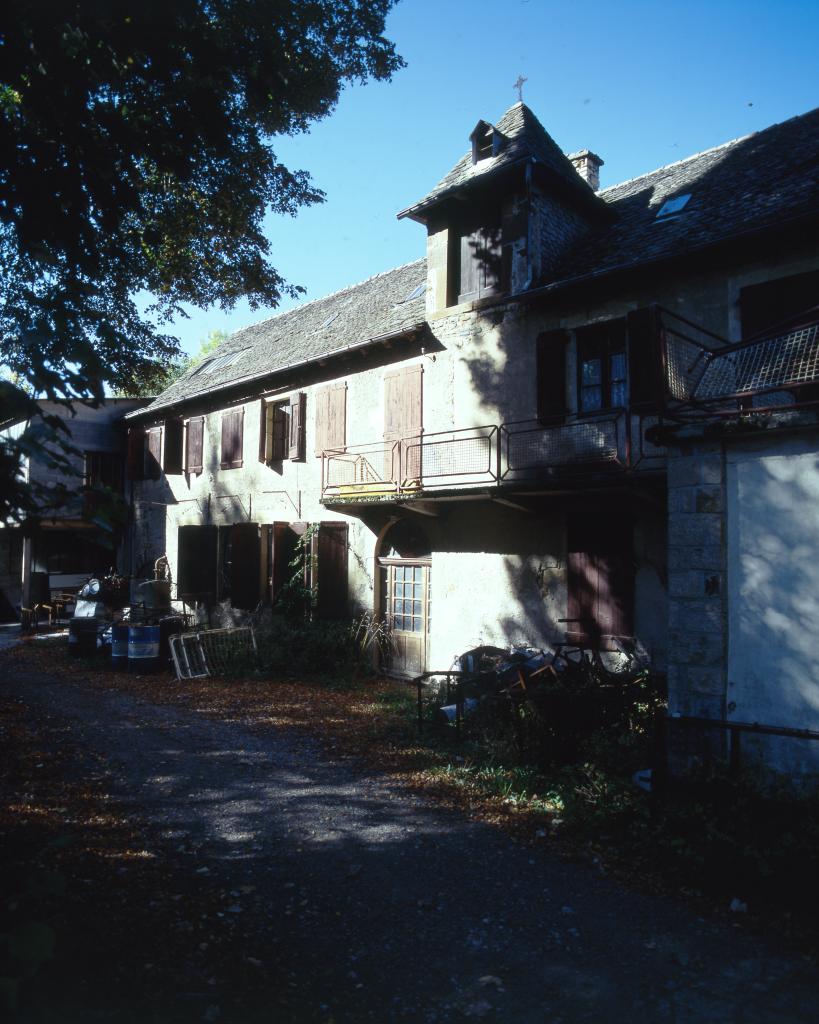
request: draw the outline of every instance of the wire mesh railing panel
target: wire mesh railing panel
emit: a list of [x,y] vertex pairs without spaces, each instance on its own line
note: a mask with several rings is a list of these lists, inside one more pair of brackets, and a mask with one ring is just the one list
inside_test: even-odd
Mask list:
[[[802,385],[819,379],[819,349],[816,324],[779,337],[766,339],[739,349],[725,357],[716,357],[714,361],[731,358],[736,368],[736,392],[740,395],[744,393]],[[710,397],[710,389],[701,396]]]
[[[797,404],[799,399],[788,390],[819,381],[819,324],[802,325],[778,335],[732,345],[703,329],[667,311],[663,311],[663,337],[665,356],[665,384],[668,397],[683,405],[719,407],[720,402],[729,410],[732,400],[751,398],[754,407],[786,406]],[[758,400],[760,394],[767,394],[767,400]]]
[[679,402],[692,401],[700,381],[707,369],[711,355],[710,351],[678,333],[669,330],[665,332],[666,370],[666,386],[670,397]]
[[505,427],[506,438],[505,451],[507,472],[591,462],[616,462],[619,457],[617,423],[614,419],[545,427],[518,428],[515,424]]
[[492,472],[493,441],[494,431],[492,433],[458,436],[454,433],[450,435],[426,437],[417,443],[408,443],[406,450],[406,461],[408,465],[419,465],[421,469],[421,479],[426,482],[436,478],[477,475],[482,477]]

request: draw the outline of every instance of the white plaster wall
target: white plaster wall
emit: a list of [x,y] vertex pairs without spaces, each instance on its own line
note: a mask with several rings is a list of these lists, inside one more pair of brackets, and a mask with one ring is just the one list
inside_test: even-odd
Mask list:
[[[819,731],[819,458],[819,436],[808,439],[783,439],[728,453],[727,477],[728,613],[728,715],[735,720]],[[766,761],[773,767],[796,775],[819,770],[819,742],[743,738],[744,750],[754,745],[767,747]]]

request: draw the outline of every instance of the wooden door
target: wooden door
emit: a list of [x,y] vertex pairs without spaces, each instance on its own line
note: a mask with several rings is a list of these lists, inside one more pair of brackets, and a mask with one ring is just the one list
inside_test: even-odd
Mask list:
[[634,579],[633,556],[633,523],[628,509],[614,505],[608,507],[576,508],[569,512],[567,527],[567,579],[568,605],[566,629],[567,641],[608,650],[611,645],[610,636],[630,636],[633,632]]
[[385,617],[391,628],[392,642],[392,651],[387,668],[391,676],[414,677],[426,671],[427,657],[427,644],[430,625],[430,565],[423,562],[395,561],[382,566],[382,598]]
[[384,437],[386,449],[385,478],[400,484],[408,480],[418,480],[421,476],[421,438],[423,427],[423,368],[420,364],[385,372],[385,416]]

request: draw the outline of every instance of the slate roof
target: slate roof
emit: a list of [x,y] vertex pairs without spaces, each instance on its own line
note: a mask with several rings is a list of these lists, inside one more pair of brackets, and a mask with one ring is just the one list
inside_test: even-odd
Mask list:
[[[532,292],[557,289],[577,281],[694,252],[724,240],[819,214],[819,108],[810,112],[598,192],[597,197],[614,215],[598,228],[591,229],[564,256],[547,280],[538,282]],[[241,352],[236,361],[213,370],[193,368],[135,417],[245,382],[404,333],[425,324],[425,296],[406,301],[409,294],[426,280],[426,261],[422,259],[275,316],[235,333],[213,355],[220,357]],[[425,198],[398,216],[411,216],[465,185],[491,175],[522,159],[535,158],[588,202],[594,194],[526,106],[518,102],[495,125],[508,140],[499,154],[472,164],[469,152]],[[683,210],[672,218],[657,220],[657,214],[665,200],[687,194],[691,197]]]
[[194,367],[141,411],[142,415],[219,390],[266,377],[276,372],[368,345],[380,339],[397,336],[425,324],[425,298],[423,294],[407,302],[407,297],[426,280],[426,259],[420,259],[337,292],[301,305],[238,331],[215,350],[209,358],[216,359],[240,353],[236,361],[209,372],[205,362]]
[[473,165],[471,150],[465,154],[446,176],[423,198],[398,214],[398,218],[407,217],[422,219],[424,211],[464,187],[490,178],[505,169],[525,159],[533,159],[562,180],[577,196],[580,201],[593,201],[595,193],[579,175],[571,162],[548,134],[532,111],[523,102],[518,102],[506,111],[494,127],[504,138],[503,146],[497,156],[484,158]]
[[[614,186],[597,193],[616,215],[605,227],[586,234],[562,260],[546,285],[557,288],[573,278],[596,276],[642,263],[679,256],[743,234],[819,213],[819,108],[807,113]],[[656,216],[666,199],[686,194],[691,196],[683,211],[673,219],[657,221]]]

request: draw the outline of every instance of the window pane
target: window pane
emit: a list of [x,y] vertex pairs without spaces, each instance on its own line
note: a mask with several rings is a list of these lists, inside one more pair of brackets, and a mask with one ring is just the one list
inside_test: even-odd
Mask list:
[[614,407],[625,407],[627,403],[627,388],[625,382],[613,382],[611,386],[611,405]]
[[586,412],[596,411],[602,409],[602,389],[599,387],[585,387],[581,389],[581,411]]
[[611,354],[611,377],[612,383],[617,382],[624,382],[626,378],[626,357],[624,352],[620,352]]
[[582,383],[583,387],[601,384],[601,359],[591,359],[583,362],[581,371],[582,377]]
[[412,609],[414,615],[419,616],[421,615],[421,600],[417,600],[413,601],[413,605]]

